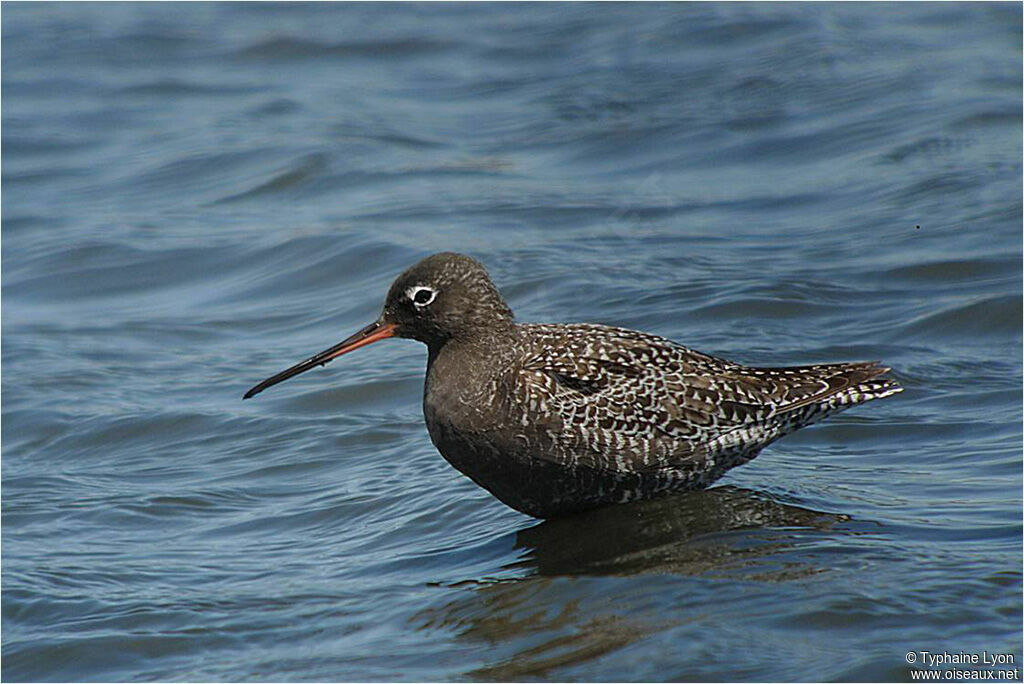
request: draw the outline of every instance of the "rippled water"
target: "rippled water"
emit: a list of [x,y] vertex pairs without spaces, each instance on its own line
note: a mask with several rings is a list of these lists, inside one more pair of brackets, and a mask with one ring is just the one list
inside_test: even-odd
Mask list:
[[[909,680],[908,651],[1002,652],[1021,660],[1021,258],[1021,16],[1019,4],[670,5],[64,4],[3,5],[2,674],[5,680],[748,680]],[[882,358],[907,390],[782,440],[712,490],[541,523],[509,510],[450,468],[431,447],[419,412],[425,351],[412,341],[377,344],[244,403],[240,394],[258,380],[345,337],[376,316],[391,278],[419,257],[451,248],[484,260],[521,320],[599,322],[642,329],[751,365]]]

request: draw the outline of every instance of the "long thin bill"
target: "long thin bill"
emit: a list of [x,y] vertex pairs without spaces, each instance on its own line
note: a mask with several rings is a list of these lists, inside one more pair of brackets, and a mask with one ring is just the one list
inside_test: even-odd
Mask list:
[[358,348],[395,335],[395,324],[376,321],[341,342],[281,372],[261,382],[250,389],[243,395],[243,399],[248,399],[274,385],[315,367],[324,365],[335,358]]

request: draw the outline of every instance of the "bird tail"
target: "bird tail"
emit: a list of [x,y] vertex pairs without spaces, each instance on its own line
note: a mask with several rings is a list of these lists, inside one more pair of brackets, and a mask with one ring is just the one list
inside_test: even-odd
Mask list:
[[816,405],[824,409],[836,410],[875,399],[883,398],[904,391],[894,378],[886,375],[891,369],[875,361],[796,367],[783,369],[806,381],[793,384],[794,395],[784,405],[783,411],[787,412],[811,405]]

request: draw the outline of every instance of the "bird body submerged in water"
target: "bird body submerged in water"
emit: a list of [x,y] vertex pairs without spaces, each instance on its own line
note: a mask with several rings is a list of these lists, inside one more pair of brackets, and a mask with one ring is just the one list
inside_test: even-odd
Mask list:
[[390,288],[381,317],[350,338],[254,386],[243,398],[359,347],[392,336],[416,339],[428,345],[428,360],[423,401],[424,417],[433,443],[448,462],[510,507],[536,517],[551,517],[598,506],[705,487],[732,468],[750,460],[775,439],[855,404],[901,392],[902,388],[885,374],[889,369],[871,361],[781,368],[752,368],[699,353],[661,337],[620,328],[585,324],[515,324],[512,313],[480,262],[463,255],[442,252],[426,258],[399,275]]

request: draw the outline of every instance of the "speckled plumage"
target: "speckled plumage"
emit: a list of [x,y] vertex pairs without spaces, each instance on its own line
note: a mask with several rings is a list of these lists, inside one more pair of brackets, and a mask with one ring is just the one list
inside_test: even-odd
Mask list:
[[423,407],[430,438],[446,460],[506,504],[531,516],[546,517],[673,492],[705,487],[733,467],[749,461],[775,439],[855,404],[901,392],[898,383],[883,375],[889,370],[871,361],[783,368],[750,368],[693,351],[664,338],[630,330],[587,324],[553,325],[515,324],[510,310],[480,263],[462,255],[443,253],[428,257],[397,277],[380,318],[351,339],[257,386],[245,396],[366,342],[351,340],[371,329],[426,342],[429,352]]

